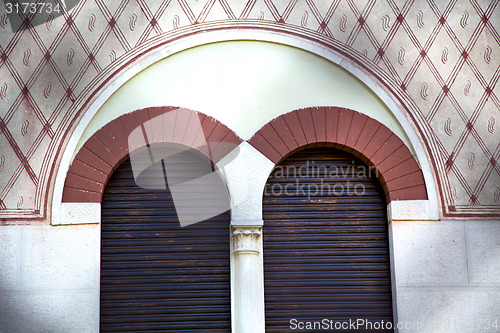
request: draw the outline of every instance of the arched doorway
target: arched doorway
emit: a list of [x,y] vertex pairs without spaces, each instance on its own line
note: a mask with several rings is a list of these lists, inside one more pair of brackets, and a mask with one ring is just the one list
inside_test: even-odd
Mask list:
[[[330,147],[304,149],[289,156],[276,166],[266,184],[263,202],[264,283],[266,314],[266,332],[288,332],[300,329],[333,329],[347,331],[353,326],[331,326],[361,319],[376,325],[393,321],[388,231],[384,193],[372,169],[351,154]],[[358,326],[356,332],[373,331],[367,322],[368,327]]]
[[[202,222],[181,227],[171,191],[167,185],[164,189],[155,185],[167,183],[164,172],[165,168],[169,170],[168,176],[198,173],[197,166],[210,162],[192,150],[183,153],[182,164],[172,158],[153,164],[142,173],[141,187],[136,184],[130,158],[122,163],[112,175],[105,189],[102,200],[100,310],[100,332],[144,331],[181,332],[229,332],[231,323],[230,310],[229,211]],[[195,200],[201,197],[207,197],[210,203],[210,191],[200,188],[190,187],[191,193],[183,193],[175,200]]]

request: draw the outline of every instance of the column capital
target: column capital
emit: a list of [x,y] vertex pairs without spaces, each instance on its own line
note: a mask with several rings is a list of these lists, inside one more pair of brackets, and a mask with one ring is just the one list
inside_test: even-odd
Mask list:
[[232,226],[231,231],[232,240],[233,244],[233,254],[252,254],[259,255],[260,251],[259,240],[262,234],[262,230],[261,226]]

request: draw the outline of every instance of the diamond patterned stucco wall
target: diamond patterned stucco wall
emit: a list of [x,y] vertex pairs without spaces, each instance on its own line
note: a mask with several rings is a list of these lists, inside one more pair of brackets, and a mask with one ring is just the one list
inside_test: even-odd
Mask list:
[[497,83],[500,76],[500,16],[499,1],[461,0],[450,1],[338,0],[174,0],[155,1],[135,0],[108,1],[102,0],[81,0],[71,11],[36,26],[32,25],[33,15],[23,16],[23,25],[13,33],[2,3],[0,11],[0,219],[43,219],[46,214],[49,189],[63,144],[99,91],[123,69],[142,55],[181,37],[211,30],[237,29],[276,31],[320,43],[360,66],[384,87],[402,107],[414,123],[428,151],[437,179],[444,216],[500,217],[500,93]]

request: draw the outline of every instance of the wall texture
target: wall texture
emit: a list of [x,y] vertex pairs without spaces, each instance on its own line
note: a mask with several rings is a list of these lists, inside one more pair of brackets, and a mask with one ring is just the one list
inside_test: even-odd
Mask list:
[[1,226],[0,231],[0,333],[41,332],[99,332],[100,226],[95,224],[59,227],[38,224],[38,225]]
[[500,217],[500,147],[498,130],[500,102],[499,98],[500,58],[500,11],[497,1],[413,1],[291,0],[207,1],[167,0],[155,2],[128,1],[81,0],[71,11],[37,26],[32,26],[32,15],[23,16],[21,28],[12,33],[7,14],[0,14],[0,214],[4,221],[46,218],[56,169],[64,147],[75,126],[98,95],[126,69],[146,55],[165,48],[180,39],[218,31],[259,32],[285,35],[320,45],[351,62],[379,83],[403,109],[421,137],[436,175],[444,217]]
[[394,270],[393,281],[395,288],[395,303],[399,323],[401,327],[400,332],[497,332],[499,327],[490,325],[499,322],[500,304],[499,300],[500,294],[500,249],[498,242],[500,227],[497,221],[462,221],[433,222],[399,221],[390,223],[390,231],[394,256],[392,265]]

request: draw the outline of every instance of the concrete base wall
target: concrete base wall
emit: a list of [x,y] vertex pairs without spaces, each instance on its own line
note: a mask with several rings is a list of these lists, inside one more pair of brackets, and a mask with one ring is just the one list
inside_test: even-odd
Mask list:
[[[500,225],[499,221],[445,221],[433,222],[411,221],[392,221],[390,225],[393,252],[394,296],[397,320],[402,328],[398,332],[499,332],[500,328],[487,327],[495,322],[500,325]],[[35,332],[76,332],[80,333],[98,332],[99,308],[100,227],[96,224],[62,226],[34,225],[0,226],[0,333]]]
[[46,332],[77,333],[98,332],[99,304],[100,225],[87,225],[56,227],[45,225],[0,226],[0,333]]
[[[393,269],[396,289],[395,302],[398,321],[402,328],[398,332],[500,332],[500,225],[499,221],[481,222],[472,221],[406,222],[392,221],[391,226],[394,261]],[[498,326],[493,328],[495,321]]]

